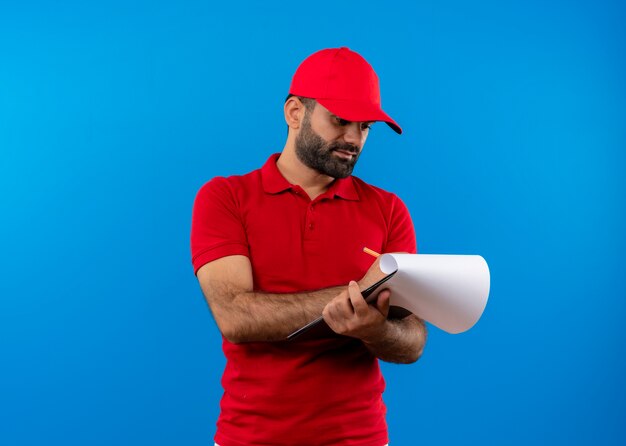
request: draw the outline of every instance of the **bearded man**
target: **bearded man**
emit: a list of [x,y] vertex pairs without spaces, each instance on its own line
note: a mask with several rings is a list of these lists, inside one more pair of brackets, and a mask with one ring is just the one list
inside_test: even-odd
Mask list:
[[[382,395],[385,385],[378,360],[409,364],[421,357],[427,334],[423,321],[413,314],[397,319],[388,318],[390,290],[382,290],[370,306],[360,292],[384,276],[375,260],[363,253],[364,245],[379,252],[416,252],[415,232],[407,208],[397,196],[369,184],[351,175],[374,121],[383,121],[399,134],[402,128],[381,109],[378,77],[368,62],[359,54],[345,47],[320,50],[303,61],[294,75],[283,110],[289,133],[282,153],[272,154],[262,168],[241,176],[215,177],[201,188],[194,203],[191,239],[193,267],[223,339],[223,349],[227,362],[222,381],[224,392],[214,441],[221,446],[280,445],[334,445],[383,446],[389,442]],[[288,335],[322,314],[333,334],[286,341]]]

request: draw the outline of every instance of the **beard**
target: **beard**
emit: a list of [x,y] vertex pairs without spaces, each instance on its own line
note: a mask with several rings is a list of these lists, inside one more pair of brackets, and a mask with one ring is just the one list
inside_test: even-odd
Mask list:
[[[295,148],[296,154],[299,160],[308,167],[320,173],[336,179],[345,178],[350,176],[360,155],[360,151],[358,147],[352,144],[335,141],[330,143],[325,140],[311,128],[310,119],[307,112],[302,122],[302,127],[295,141]],[[353,154],[350,160],[343,159],[333,154],[333,152],[338,150],[349,152]]]

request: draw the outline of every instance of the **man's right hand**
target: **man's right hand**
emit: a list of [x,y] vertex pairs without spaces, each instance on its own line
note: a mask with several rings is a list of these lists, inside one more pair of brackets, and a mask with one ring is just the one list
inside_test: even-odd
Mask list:
[[387,274],[383,273],[380,268],[380,257],[378,257],[373,263],[368,270],[364,276],[358,282],[359,287],[361,291],[362,291],[384,278]]

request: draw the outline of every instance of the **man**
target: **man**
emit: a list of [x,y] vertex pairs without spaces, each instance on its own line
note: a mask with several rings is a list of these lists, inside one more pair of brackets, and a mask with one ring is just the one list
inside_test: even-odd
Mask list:
[[[368,306],[359,292],[384,276],[372,258],[362,252],[364,245],[379,252],[416,252],[415,235],[408,211],[398,197],[350,176],[374,121],[383,121],[400,134],[402,129],[381,109],[378,77],[363,57],[347,48],[325,49],[308,57],[297,69],[283,110],[289,133],[282,153],[272,155],[262,168],[242,176],[216,177],[201,188],[194,204],[191,241],[194,270],[223,338],[223,348],[227,361],[222,381],[224,391],[215,442],[222,446],[267,445],[339,445],[384,446],[388,441],[382,393],[385,387],[377,359],[406,364],[418,360],[425,343],[426,333],[423,322],[414,314],[401,319],[388,319],[390,291],[379,292],[376,303]],[[284,341],[289,334],[322,314],[334,333],[311,339]]]

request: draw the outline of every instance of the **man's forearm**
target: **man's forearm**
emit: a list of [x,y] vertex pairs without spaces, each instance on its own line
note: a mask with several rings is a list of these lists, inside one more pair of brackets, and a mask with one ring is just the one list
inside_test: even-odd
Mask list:
[[397,363],[412,363],[418,360],[422,353],[426,340],[427,333],[425,325],[423,321],[414,315],[410,315],[403,319],[390,319],[385,322],[384,327],[380,335],[372,339],[363,340],[363,342],[370,352],[383,361]]
[[216,302],[214,298],[209,303],[219,327],[226,339],[233,343],[275,341],[283,340],[292,332],[311,321],[320,316],[326,304],[346,287],[335,287],[310,292],[287,294],[276,294],[256,292],[243,292],[236,295],[229,301]]

